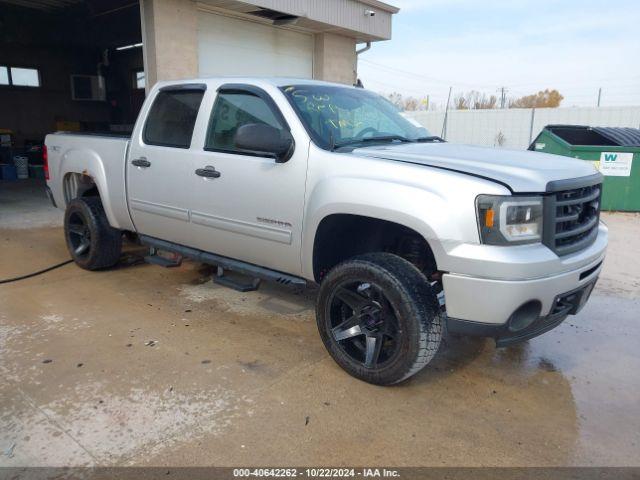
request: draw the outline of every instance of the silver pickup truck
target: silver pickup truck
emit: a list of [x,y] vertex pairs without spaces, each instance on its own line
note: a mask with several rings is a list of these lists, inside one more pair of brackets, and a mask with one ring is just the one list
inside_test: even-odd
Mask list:
[[585,305],[602,267],[607,243],[607,228],[599,220],[602,177],[589,162],[530,152],[448,144],[407,118],[385,99],[364,89],[297,79],[217,78],[159,83],[150,92],[130,138],[60,133],[47,136],[48,187],[53,203],[66,210],[64,229],[70,253],[80,267],[91,270],[106,269],[119,261],[123,233],[134,234],[151,249],[147,261],[168,267],[174,264],[169,254],[218,266],[217,281],[242,290],[257,289],[260,279],[295,285],[318,283],[317,323],[321,338],[334,360],[351,375],[374,384],[394,384],[411,376],[428,364],[437,352],[444,331],[494,337],[498,346],[507,346],[550,330]]

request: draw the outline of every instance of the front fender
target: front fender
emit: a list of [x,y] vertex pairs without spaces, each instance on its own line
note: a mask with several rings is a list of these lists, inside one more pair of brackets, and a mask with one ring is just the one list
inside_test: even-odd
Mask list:
[[429,243],[438,266],[446,262],[446,251],[463,242],[478,242],[474,203],[475,195],[469,188],[464,193],[464,185],[452,186],[446,189],[436,188],[425,188],[424,184],[418,184],[393,182],[382,179],[353,177],[329,177],[317,183],[308,197],[306,204],[306,220],[303,232],[302,259],[303,273],[306,278],[313,278],[313,255],[316,232],[323,219],[332,214],[349,214],[363,216],[397,223],[416,231]]

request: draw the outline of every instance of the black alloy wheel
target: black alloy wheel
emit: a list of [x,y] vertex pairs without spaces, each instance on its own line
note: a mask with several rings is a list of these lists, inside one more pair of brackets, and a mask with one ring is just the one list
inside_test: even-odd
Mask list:
[[316,317],[319,333],[330,355],[348,373],[364,381],[379,385],[388,385],[400,382],[415,374],[430,362],[438,350],[442,336],[443,319],[435,290],[421,272],[407,260],[390,253],[371,253],[352,258],[333,267],[321,281],[316,310]]
[[110,267],[118,263],[121,254],[122,242],[122,231],[111,227],[99,197],[86,197],[71,200],[68,204],[65,212],[64,225],[66,243],[70,254],[77,265],[88,270],[97,270]]
[[376,368],[393,358],[398,352],[398,345],[397,338],[402,332],[392,306],[379,286],[371,283],[346,282],[334,291],[330,300],[331,332],[334,339],[351,359],[362,364],[366,368]]
[[78,212],[72,212],[69,216],[69,221],[67,227],[69,240],[73,253],[76,258],[84,258],[90,254],[91,246],[91,232],[83,216]]

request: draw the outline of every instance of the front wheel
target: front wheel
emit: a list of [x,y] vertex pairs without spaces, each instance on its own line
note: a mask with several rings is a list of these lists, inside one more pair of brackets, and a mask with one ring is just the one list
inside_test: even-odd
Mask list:
[[437,296],[425,277],[415,266],[398,256],[387,253],[372,253],[353,258],[334,267],[327,275],[321,285],[317,303],[316,316],[320,334],[327,349],[335,361],[352,376],[372,384],[389,385],[403,381],[424,368],[436,354],[442,337],[442,320]]
[[65,236],[68,250],[76,264],[82,268],[89,270],[96,270],[110,267],[116,264],[120,258],[122,243],[122,232],[110,226],[99,198],[88,197],[72,199],[67,206],[65,213],[64,224]]

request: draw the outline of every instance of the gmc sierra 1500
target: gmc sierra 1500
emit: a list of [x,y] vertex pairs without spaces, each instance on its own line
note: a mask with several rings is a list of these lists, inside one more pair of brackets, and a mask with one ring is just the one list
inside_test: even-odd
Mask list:
[[260,278],[290,284],[319,283],[316,320],[322,341],[335,361],[350,374],[374,384],[392,384],[404,380],[428,364],[437,351],[445,328],[458,333],[494,337],[501,347],[539,335],[579,311],[588,299],[602,267],[607,243],[607,229],[599,220],[602,177],[589,162],[539,153],[448,144],[403,116],[391,103],[367,90],[322,82],[291,79],[219,78],[159,83],[150,92],[130,138],[59,133],[46,136],[49,193],[55,204],[66,210],[64,227],[69,250],[79,267],[94,270],[110,267],[119,260],[123,232],[133,232],[151,249],[150,262],[167,266],[171,262],[157,252],[170,252],[241,273],[254,279],[247,284],[234,283],[223,276],[218,280],[239,288],[256,288]]

